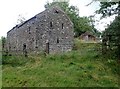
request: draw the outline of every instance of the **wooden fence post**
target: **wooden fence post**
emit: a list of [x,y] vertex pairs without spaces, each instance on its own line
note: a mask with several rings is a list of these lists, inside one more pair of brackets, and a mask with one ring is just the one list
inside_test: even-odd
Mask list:
[[103,55],[106,54],[107,48],[106,40],[107,39],[103,38],[102,43],[102,53]]

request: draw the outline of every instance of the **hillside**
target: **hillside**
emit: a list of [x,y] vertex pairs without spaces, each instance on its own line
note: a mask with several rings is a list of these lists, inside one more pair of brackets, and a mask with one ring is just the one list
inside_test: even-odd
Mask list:
[[100,44],[94,43],[80,43],[82,42],[76,39],[75,42],[75,47],[73,51],[67,53],[56,55],[49,55],[45,56],[42,54],[35,56],[29,56],[28,58],[22,57],[6,57],[4,61],[2,62],[4,63],[2,69],[3,67],[2,78],[2,86],[5,87],[51,87],[118,87],[118,73],[117,75],[118,69],[117,64],[115,60],[113,59],[107,59],[103,57],[102,57],[100,49]]

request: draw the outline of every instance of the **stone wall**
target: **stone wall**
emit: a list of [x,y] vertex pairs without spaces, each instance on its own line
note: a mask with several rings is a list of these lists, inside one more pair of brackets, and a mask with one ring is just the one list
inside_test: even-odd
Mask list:
[[27,53],[35,52],[39,52],[46,51],[50,53],[57,53],[64,52],[72,50],[73,44],[73,25],[72,23],[65,13],[58,7],[53,7],[51,8],[46,10],[38,14],[32,18],[28,20],[22,24],[20,24],[15,27],[7,33],[7,43],[8,51],[12,53],[13,51],[22,52],[23,52],[24,49],[27,50]]

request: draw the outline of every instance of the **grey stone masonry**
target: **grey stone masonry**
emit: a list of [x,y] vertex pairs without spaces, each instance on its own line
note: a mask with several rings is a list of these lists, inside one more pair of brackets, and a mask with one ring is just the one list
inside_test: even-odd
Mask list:
[[39,53],[39,52],[54,53],[60,53],[64,52],[71,51],[73,46],[73,24],[68,17],[65,12],[61,10],[61,8],[57,6],[54,6],[36,15],[30,19],[21,24],[19,24],[14,27],[9,31],[7,33],[7,49],[9,53],[22,53],[26,52],[29,53],[34,52]]

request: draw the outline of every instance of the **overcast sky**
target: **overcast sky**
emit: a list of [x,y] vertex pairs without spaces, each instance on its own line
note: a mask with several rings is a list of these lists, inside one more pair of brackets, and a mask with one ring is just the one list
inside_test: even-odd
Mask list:
[[[5,36],[7,35],[7,31],[11,30],[17,23],[17,19],[18,19],[20,14],[21,15],[24,17],[25,17],[26,20],[43,11],[44,9],[45,11],[44,5],[45,5],[47,1],[50,2],[52,2],[52,0],[4,0],[0,0],[0,38],[1,36]],[[97,10],[99,8],[99,4],[98,2],[94,3],[89,6],[85,6],[93,0],[70,0],[70,5],[73,5],[78,7],[79,8],[79,12],[80,16],[88,16],[94,14],[95,10]],[[100,22],[98,22],[100,23],[96,25],[96,28],[101,31],[104,30],[104,24],[100,24],[104,22],[110,23],[108,22],[112,19],[104,19]]]

